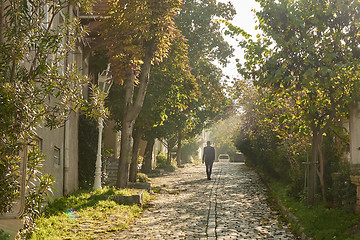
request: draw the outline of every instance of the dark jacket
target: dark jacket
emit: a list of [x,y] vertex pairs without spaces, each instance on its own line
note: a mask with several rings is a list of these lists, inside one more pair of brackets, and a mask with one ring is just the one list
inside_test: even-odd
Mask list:
[[214,162],[215,158],[215,151],[214,147],[210,146],[206,146],[204,149],[202,161],[204,162],[205,161],[206,163],[210,163]]

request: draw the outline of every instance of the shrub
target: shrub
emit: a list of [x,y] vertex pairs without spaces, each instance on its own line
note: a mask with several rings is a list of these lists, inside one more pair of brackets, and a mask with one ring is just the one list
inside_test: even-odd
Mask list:
[[167,159],[165,154],[163,153],[159,153],[156,157],[156,164],[157,168],[163,168],[167,166],[168,165],[167,163]]
[[149,182],[150,180],[146,174],[142,173],[137,173],[137,178],[138,182],[142,182],[143,183]]
[[259,170],[270,177],[286,181],[290,178],[290,173],[291,167],[286,155],[286,148],[276,136],[274,132],[269,132],[257,135],[256,138],[240,134],[235,140],[235,146],[243,153],[246,158],[246,163],[251,166]]
[[339,171],[332,174],[332,183],[328,193],[334,205],[340,207],[347,209],[352,209],[356,201],[356,187],[355,185],[351,183],[350,176],[350,168],[349,164],[345,163],[344,162],[339,170]]
[[18,167],[21,161],[20,157],[18,156],[5,155],[1,154],[1,148],[0,151],[0,213],[4,213],[12,210],[12,204],[14,200],[19,196],[19,186],[20,188],[19,179],[19,174],[20,172]]
[[85,189],[89,189],[93,186],[95,167],[98,136],[97,123],[96,121],[88,119],[84,115],[80,115],[79,120],[79,130],[78,134],[79,140],[79,187]]
[[193,156],[197,156],[198,154],[199,145],[196,141],[192,140],[184,143],[181,150],[181,156],[183,163],[187,163],[191,162],[191,157]]
[[27,193],[25,197],[25,209],[24,213],[22,217],[24,220],[24,228],[20,230],[19,236],[24,239],[27,239],[31,237],[32,233],[35,229],[35,221],[41,216],[41,212],[45,202],[47,199],[51,199],[50,193],[52,193],[53,189],[52,187],[55,181],[54,177],[50,175],[42,173],[42,166],[45,160],[45,155],[34,145],[29,149],[28,154],[27,168],[26,191]]
[[157,161],[156,163],[157,169],[163,169],[167,171],[175,171],[176,168],[177,167],[172,164],[168,164],[167,161],[166,155],[163,153],[159,153],[156,157],[156,161]]
[[351,183],[350,176],[350,164],[343,160],[343,155],[347,149],[347,145],[349,142],[348,135],[345,131],[344,133],[343,128],[336,127],[338,128],[333,127],[324,139],[323,148],[325,164],[325,174],[324,178],[325,182],[325,186],[327,189],[326,194],[327,200],[330,200],[334,206],[347,209],[352,210],[354,205],[356,201],[356,186]]

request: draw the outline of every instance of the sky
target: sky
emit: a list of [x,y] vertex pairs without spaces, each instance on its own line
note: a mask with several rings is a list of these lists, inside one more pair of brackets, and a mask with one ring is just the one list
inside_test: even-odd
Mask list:
[[[251,10],[253,9],[257,10],[260,9],[260,5],[254,0],[217,0],[220,2],[231,2],[234,6],[236,10],[236,14],[233,21],[230,22],[240,28],[244,30],[251,35],[254,36],[258,33],[255,29],[256,23],[256,18],[255,13]],[[243,51],[239,48],[234,40],[229,37],[225,39],[236,49],[234,53],[235,57],[231,59],[231,63],[224,69],[224,73],[232,77],[237,75],[236,64],[235,60],[236,58],[240,59],[240,62],[243,62]]]

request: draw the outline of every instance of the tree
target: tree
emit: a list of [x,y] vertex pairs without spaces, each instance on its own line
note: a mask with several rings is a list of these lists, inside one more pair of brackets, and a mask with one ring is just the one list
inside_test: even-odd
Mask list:
[[233,142],[233,138],[235,134],[237,126],[239,125],[240,118],[240,114],[233,114],[233,115],[226,119],[220,120],[215,124],[214,125],[211,130],[211,138],[213,142],[217,144],[217,151],[216,149],[217,154],[225,153],[229,154],[232,159],[235,155],[236,150]]
[[[158,139],[164,139],[176,130],[174,129],[169,129],[167,124],[172,117],[177,112],[188,109],[190,102],[196,100],[198,91],[197,85],[195,79],[192,75],[190,69],[188,55],[188,46],[184,37],[179,34],[173,44],[167,61],[162,63],[154,69],[153,76],[154,80],[152,86],[151,96],[153,100],[149,99],[148,103],[154,106],[149,109],[157,109],[159,114],[157,124],[153,124],[147,132],[148,137],[156,133]],[[170,161],[170,152],[169,150],[167,160]],[[172,143],[168,146],[171,147]]]
[[[177,26],[181,31],[187,40],[188,50],[182,54],[183,47],[175,47],[176,53],[170,52],[170,57],[165,62],[154,68],[152,83],[157,79],[161,81],[166,80],[165,82],[153,85],[156,87],[155,91],[161,94],[155,94],[157,100],[145,100],[148,102],[155,102],[159,106],[164,106],[162,114],[163,118],[160,124],[154,124],[157,126],[145,134],[150,138],[156,137],[162,139],[168,146],[168,161],[170,161],[170,150],[178,143],[177,164],[181,165],[181,144],[182,140],[190,138],[200,132],[204,126],[209,125],[213,119],[224,113],[228,109],[229,102],[224,93],[224,86],[220,83],[223,75],[220,69],[210,62],[217,60],[225,65],[228,58],[231,54],[233,50],[224,39],[220,30],[220,24],[211,20],[216,16],[230,19],[234,13],[233,8],[231,4],[216,3],[216,1],[185,1],[179,15],[175,20]],[[145,109],[153,109],[150,106]],[[178,57],[183,58],[187,56],[185,60]],[[186,66],[190,64],[190,68]],[[161,97],[162,94],[165,98]]]
[[[226,96],[225,91],[225,86],[223,85],[224,75],[221,69],[214,63],[216,62],[222,65],[226,65],[234,50],[224,39],[220,23],[213,19],[220,18],[227,20],[231,20],[235,13],[235,11],[231,3],[219,3],[214,0],[185,0],[179,16],[176,20],[176,24],[188,41],[189,49],[189,61],[192,74],[195,78],[199,89],[196,101],[191,101],[189,105],[189,110],[176,113],[178,117],[176,127],[177,125],[178,145],[178,151],[180,152],[181,140],[190,138],[201,132],[203,128],[209,127],[213,122],[227,114],[232,104]],[[178,165],[180,162],[180,154],[178,155]]]
[[[78,73],[77,67],[73,64],[67,64],[68,53],[73,50],[78,40],[83,36],[84,32],[78,19],[70,17],[66,12],[70,5],[69,1],[55,2],[41,0],[27,1],[10,0],[0,2],[0,114],[1,118],[0,125],[1,138],[0,145],[0,194],[2,198],[0,202],[0,213],[10,210],[12,201],[18,194],[18,185],[17,164],[19,160],[18,153],[32,142],[37,128],[44,127],[55,128],[62,125],[71,111],[76,111],[85,104],[81,95],[83,84],[88,83],[88,79]],[[88,8],[87,2],[75,1],[71,3]],[[61,17],[61,21],[56,20]]]
[[[152,139],[164,137],[162,129],[166,129],[170,131],[175,131],[162,127],[169,117],[169,113],[178,109],[183,109],[187,108],[189,102],[196,97],[197,87],[195,80],[191,74],[187,56],[187,46],[184,37],[179,32],[173,42],[170,50],[168,59],[153,67],[153,68],[143,106],[136,121],[133,136],[133,153],[130,168],[130,172],[129,181],[136,181],[136,176],[138,152],[138,143],[144,135],[151,145]],[[121,86],[117,86],[110,92],[110,108],[112,113],[112,117],[120,126],[123,116],[123,105],[124,107],[123,96],[124,88]],[[145,158],[144,167],[150,166],[149,159]]]
[[[237,80],[234,85],[233,93],[238,103],[241,107],[239,113],[239,118],[233,141],[238,150],[242,152],[246,158],[247,164],[259,169],[268,176],[285,182],[292,181],[291,189],[299,195],[303,193],[301,188],[296,188],[298,185],[292,183],[301,179],[301,183],[305,182],[301,177],[303,176],[302,163],[304,156],[303,151],[306,150],[308,139],[293,130],[296,124],[294,123],[299,119],[292,121],[290,117],[289,120],[283,121],[283,115],[296,115],[295,111],[291,102],[280,99],[276,101],[271,101],[267,98],[268,94],[264,91],[258,91],[252,84],[250,80]],[[276,104],[280,102],[283,104]]]
[[[259,0],[262,10],[257,13],[259,20],[259,27],[264,33],[264,37],[256,42],[249,40],[246,44],[246,63],[241,71],[246,78],[252,78],[256,86],[261,92],[268,91],[267,100],[272,102],[291,101],[295,103],[295,112],[297,116],[285,114],[282,119],[300,119],[303,125],[292,129],[305,135],[309,135],[311,139],[311,159],[308,198],[308,203],[313,205],[315,194],[315,179],[317,171],[322,187],[323,197],[325,197],[325,189],[323,177],[324,173],[324,162],[321,150],[322,139],[327,130],[341,117],[346,115],[348,106],[358,87],[359,57],[359,14],[360,6],[358,1],[332,1],[328,0],[320,1],[307,0],[293,1],[286,0],[278,1],[267,1]],[[320,163],[320,168],[315,167],[318,159]]]
[[[211,63],[217,61],[223,64],[227,64],[228,60],[228,57],[232,55],[233,49],[224,39],[220,23],[214,20],[218,18],[227,20],[231,20],[235,14],[235,9],[231,3],[219,3],[215,0],[185,0],[180,13],[176,21],[176,25],[188,41],[189,49],[189,56],[191,67],[199,66],[203,62]],[[199,71],[199,69],[193,69],[193,71]]]
[[[119,162],[117,185],[119,187],[126,187],[128,180],[128,166],[131,161],[131,139],[134,125],[142,107],[150,77],[151,65],[159,63],[166,57],[173,39],[177,31],[173,20],[181,4],[181,0],[157,1],[159,0],[119,0],[111,3],[110,17],[107,21],[107,26],[104,31],[104,36],[108,43],[109,55],[110,61],[113,67],[113,74],[115,83],[124,84],[125,88],[125,97],[124,114],[122,122],[121,147],[121,152]],[[136,95],[134,93],[135,85],[138,85],[138,91]]]
[[[150,82],[148,95],[146,97],[146,106],[141,112],[139,117],[141,126],[146,126],[145,133],[146,139],[152,143],[151,138],[165,139],[172,133],[177,129],[170,129],[167,124],[173,113],[181,109],[183,110],[188,108],[190,101],[196,99],[197,95],[197,85],[194,78],[191,74],[188,59],[188,55],[186,41],[182,35],[178,34],[172,45],[171,49],[169,53],[169,58],[165,61],[154,67]],[[144,167],[150,166],[150,159],[146,159]],[[168,151],[168,163],[170,160],[170,151]],[[169,144],[170,149],[172,145],[173,144]]]
[[[190,126],[192,136],[200,131],[205,123],[210,123],[209,119],[217,117],[221,109],[225,110],[227,101],[224,94],[223,87],[220,83],[222,76],[220,69],[209,61],[219,58],[222,63],[226,63],[226,58],[231,54],[232,50],[222,37],[219,24],[212,21],[211,19],[214,15],[218,16],[235,13],[230,5],[222,4],[218,4],[214,1],[202,1],[207,4],[201,4],[196,1],[186,1],[184,7],[176,19],[177,25],[182,31],[187,33],[187,39],[194,36],[194,41],[189,42],[192,56],[194,64],[190,64],[193,73],[195,73],[194,67],[201,68],[202,73],[197,73],[198,77],[197,83],[191,83],[191,76],[187,73],[188,69],[186,61],[180,59],[188,56],[188,52],[181,52],[186,48],[182,46],[171,48],[179,50],[169,52],[169,58],[158,66],[155,66],[150,77],[150,83],[144,103],[147,107],[143,107],[135,124],[142,127],[146,126],[145,131],[146,138],[151,144],[153,138],[169,138],[172,134],[180,132]],[[208,98],[206,100],[200,99],[200,90],[195,94],[190,92],[195,86],[201,84],[203,92],[208,92],[201,95]],[[198,25],[195,29],[189,21],[185,27],[184,22],[192,19],[193,17]],[[198,63],[197,54],[201,53],[202,60]],[[149,161],[145,160],[144,167],[149,165]],[[226,8],[226,14],[219,10],[219,6],[222,10]],[[139,93],[138,86],[135,89],[135,95]],[[208,12],[204,14],[199,18],[199,13]],[[177,134],[177,136],[186,136],[186,134]],[[195,10],[187,11],[188,8],[194,8]],[[220,46],[221,50],[217,50],[217,46]],[[173,119],[177,122],[170,123]],[[190,26],[190,30],[185,28]],[[175,40],[173,46],[177,44]],[[196,110],[199,114],[195,115]],[[211,39],[214,39],[210,45]]]

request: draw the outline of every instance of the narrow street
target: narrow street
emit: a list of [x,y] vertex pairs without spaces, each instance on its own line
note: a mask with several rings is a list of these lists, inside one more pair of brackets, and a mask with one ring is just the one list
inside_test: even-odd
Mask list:
[[241,163],[214,163],[212,180],[207,180],[204,165],[198,165],[182,169],[175,173],[166,176],[153,179],[153,186],[161,186],[165,194],[161,194],[154,202],[154,205],[147,209],[133,226],[119,235],[109,234],[108,239],[287,239],[292,240],[297,238],[289,232],[289,228],[278,220],[278,213],[270,209],[266,201],[266,189],[255,172]]

